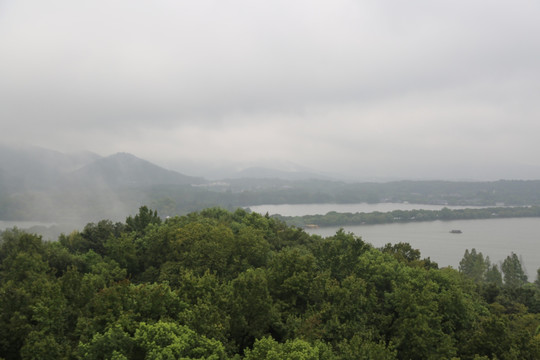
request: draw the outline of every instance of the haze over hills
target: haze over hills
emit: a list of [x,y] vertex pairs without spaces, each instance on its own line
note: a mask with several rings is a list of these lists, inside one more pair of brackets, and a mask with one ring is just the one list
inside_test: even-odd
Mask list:
[[348,168],[339,170],[335,169],[305,165],[301,162],[276,160],[242,161],[242,159],[223,159],[212,161],[178,160],[163,160],[158,156],[154,155],[147,159],[160,166],[186,174],[197,176],[212,180],[249,178],[271,178],[291,180],[305,180],[314,179],[352,182],[387,182],[407,180],[421,181],[432,180],[459,181],[533,180],[540,179],[540,166],[520,159],[510,159],[487,158],[477,162],[460,162],[441,159],[427,163],[411,165],[405,161],[389,166],[383,163],[363,162],[351,162]]
[[271,179],[294,180],[307,180],[311,179],[332,180],[336,180],[329,175],[318,172],[312,170],[299,167],[290,168],[286,170],[280,169],[279,167],[275,168],[260,166],[249,166],[235,170],[222,170],[219,172],[214,172],[211,176],[215,179],[240,179],[244,178],[259,179]]
[[[190,176],[182,172],[167,169],[128,153],[118,153],[104,157],[88,151],[82,151],[71,153],[62,153],[58,151],[37,147],[11,147],[0,145],[0,187],[12,190],[45,189],[58,186],[74,186],[79,183],[89,186],[108,186],[112,187],[123,186],[177,185],[198,184],[203,184],[207,182],[202,176]],[[322,173],[290,163],[275,163],[271,164],[223,167],[210,169],[203,169],[202,172],[214,180],[247,178],[258,179],[304,180],[313,179],[333,180],[330,175]],[[192,166],[187,167],[196,173],[200,172]]]
[[213,181],[227,179],[237,179],[242,178],[265,179],[304,180],[312,179],[333,180],[342,180],[339,174],[334,174],[330,172],[311,168],[291,161],[263,160],[258,161],[224,160],[218,161],[211,163],[204,161],[172,160],[174,161],[156,161],[163,167],[183,173],[198,176]]
[[11,190],[42,189],[57,186],[69,173],[86,165],[100,158],[97,154],[86,151],[65,154],[57,151],[36,147],[19,147],[21,148],[9,147],[0,145],[0,168],[2,171],[2,180],[0,184],[4,190],[10,189]]
[[174,171],[165,169],[128,153],[119,153],[96,160],[69,174],[72,178],[89,185],[104,184],[111,187],[128,186],[174,185],[200,184],[206,182],[202,178],[187,176]]
[[66,154],[51,150],[34,147],[16,149],[3,146],[0,149],[0,168],[3,180],[2,185],[12,189],[24,190],[29,189],[43,189],[55,187],[59,184],[73,186],[138,186],[173,184],[177,185],[196,184],[204,182],[202,178],[187,176],[175,171],[165,169],[133,155],[125,153],[118,153],[105,157],[89,152],[70,153]]
[[76,222],[85,218],[95,221],[107,216],[113,219],[123,219],[130,210],[149,200],[145,196],[145,188],[156,186],[176,186],[181,187],[204,183],[205,179],[187,176],[177,172],[165,169],[130,154],[120,153],[105,157],[89,152],[82,152],[66,154],[51,150],[34,147],[20,148],[1,146],[0,151],[0,219],[35,220],[50,220],[66,219],[70,222]]
[[540,181],[455,182],[447,181],[407,181],[350,183],[322,178],[324,174],[313,173],[297,168],[278,171],[255,167],[241,170],[227,179],[211,181],[169,170],[127,153],[119,153],[104,157],[88,152],[69,154],[38,148],[10,148],[0,146],[0,220],[26,220],[82,222],[97,221],[104,218],[122,220],[139,206],[147,205],[156,210],[163,216],[172,216],[217,206],[231,210],[239,207],[265,204],[338,203],[371,202],[401,202],[458,205],[540,205]]

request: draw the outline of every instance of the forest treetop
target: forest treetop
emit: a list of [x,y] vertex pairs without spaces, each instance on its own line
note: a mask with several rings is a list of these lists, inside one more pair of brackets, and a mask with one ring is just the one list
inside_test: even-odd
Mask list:
[[2,233],[0,247],[0,355],[6,359],[52,358],[57,359],[149,359],[168,358],[203,359],[441,359],[535,359],[540,357],[540,287],[521,276],[519,258],[511,253],[499,269],[474,250],[466,251],[459,269],[441,268],[408,244],[398,242],[377,249],[353,234],[340,231],[327,239],[312,235],[270,217],[242,210],[230,211],[214,208],[162,221],[156,211],[141,206],[138,213],[121,222],[106,220],[87,224],[82,230],[63,235],[55,242],[45,242],[38,236],[13,229]]

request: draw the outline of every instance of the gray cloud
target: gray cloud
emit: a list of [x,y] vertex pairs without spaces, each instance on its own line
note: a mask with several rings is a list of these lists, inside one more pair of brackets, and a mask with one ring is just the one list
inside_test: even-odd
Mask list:
[[4,1],[0,14],[0,114],[3,130],[0,135],[1,142],[25,142],[62,150],[85,148],[104,154],[124,150],[155,161],[171,162],[176,158],[210,162],[272,160],[286,159],[316,168],[353,174],[401,177],[476,176],[474,169],[488,165],[496,177],[540,177],[504,170],[523,165],[539,167],[537,137],[539,129],[540,31],[537,19],[540,8],[538,2],[467,1],[293,1],[194,1],[109,1],[77,2],[62,0],[51,2],[29,1]]

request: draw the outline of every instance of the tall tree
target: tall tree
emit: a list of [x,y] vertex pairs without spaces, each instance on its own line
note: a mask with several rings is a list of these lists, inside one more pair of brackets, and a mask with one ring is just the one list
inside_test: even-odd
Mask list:
[[502,262],[502,270],[504,274],[504,282],[505,286],[512,288],[517,288],[523,286],[527,281],[527,276],[524,271],[522,267],[521,262],[517,255],[513,252]]
[[486,272],[489,266],[489,258],[485,258],[481,252],[477,252],[474,247],[470,252],[467,248],[462,259],[459,264],[459,271],[472,279],[478,283],[483,282],[485,279]]
[[139,233],[144,234],[146,227],[150,224],[161,224],[161,218],[157,215],[157,211],[153,211],[146,206],[139,207],[139,213],[133,217],[129,216],[126,220],[127,228],[128,231],[135,231]]

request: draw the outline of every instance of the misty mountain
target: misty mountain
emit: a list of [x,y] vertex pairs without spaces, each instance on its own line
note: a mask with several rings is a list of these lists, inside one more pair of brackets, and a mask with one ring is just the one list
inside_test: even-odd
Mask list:
[[21,192],[32,190],[44,191],[42,190],[73,188],[93,186],[100,187],[105,186],[115,188],[121,186],[176,185],[197,184],[203,183],[205,179],[183,175],[175,171],[168,170],[130,154],[120,153],[105,157],[86,151],[67,153],[36,147],[23,147],[17,148],[0,145],[0,188],[4,193]]
[[265,179],[299,180],[320,179],[330,180],[330,177],[318,173],[306,171],[292,171],[280,170],[262,167],[249,167],[230,175],[229,178],[242,178]]
[[57,151],[36,147],[19,147],[21,148],[9,147],[0,145],[0,189],[6,192],[11,192],[41,189],[46,189],[57,186],[61,183],[67,174],[92,162],[97,160],[101,157],[94,153],[86,151],[65,154]]
[[200,184],[204,182],[203,178],[190,177],[174,171],[167,170],[130,154],[122,153],[104,157],[88,152],[81,152],[66,154],[51,150],[33,147],[19,148],[0,146],[0,219],[60,221],[76,222],[83,218],[98,220],[102,218],[124,219],[128,211],[150,201],[151,197],[147,193],[154,187],[171,186],[177,188],[191,188],[190,184]]
[[206,181],[201,178],[188,176],[174,171],[168,170],[128,153],[118,153],[113,155],[99,159],[77,170],[70,174],[71,179],[83,184],[92,185],[99,187],[106,186],[113,188],[125,186],[132,187],[159,185],[179,185],[200,184]]
[[322,180],[332,180],[340,177],[326,172],[316,170],[288,161],[271,161],[247,162],[237,162],[233,161],[216,164],[192,161],[184,161],[174,162],[168,162],[167,167],[173,169],[189,169],[190,174],[196,174],[207,179],[215,180],[234,179],[269,179],[292,180],[290,181],[315,179]]
[[293,167],[282,167],[280,171],[265,167],[230,168],[238,177],[211,183],[199,177],[188,176],[178,172],[169,170],[127,153],[120,153],[105,157],[87,152],[68,154],[37,148],[15,149],[0,146],[0,220],[37,220],[74,223],[81,219],[97,221],[104,218],[123,220],[132,210],[146,204],[163,215],[176,215],[216,206],[232,210],[242,206],[269,204],[347,203],[360,202],[401,202],[434,204],[494,206],[498,204],[515,205],[540,205],[540,181],[455,182],[435,181],[403,181],[383,183],[351,183],[313,178],[309,170]]

